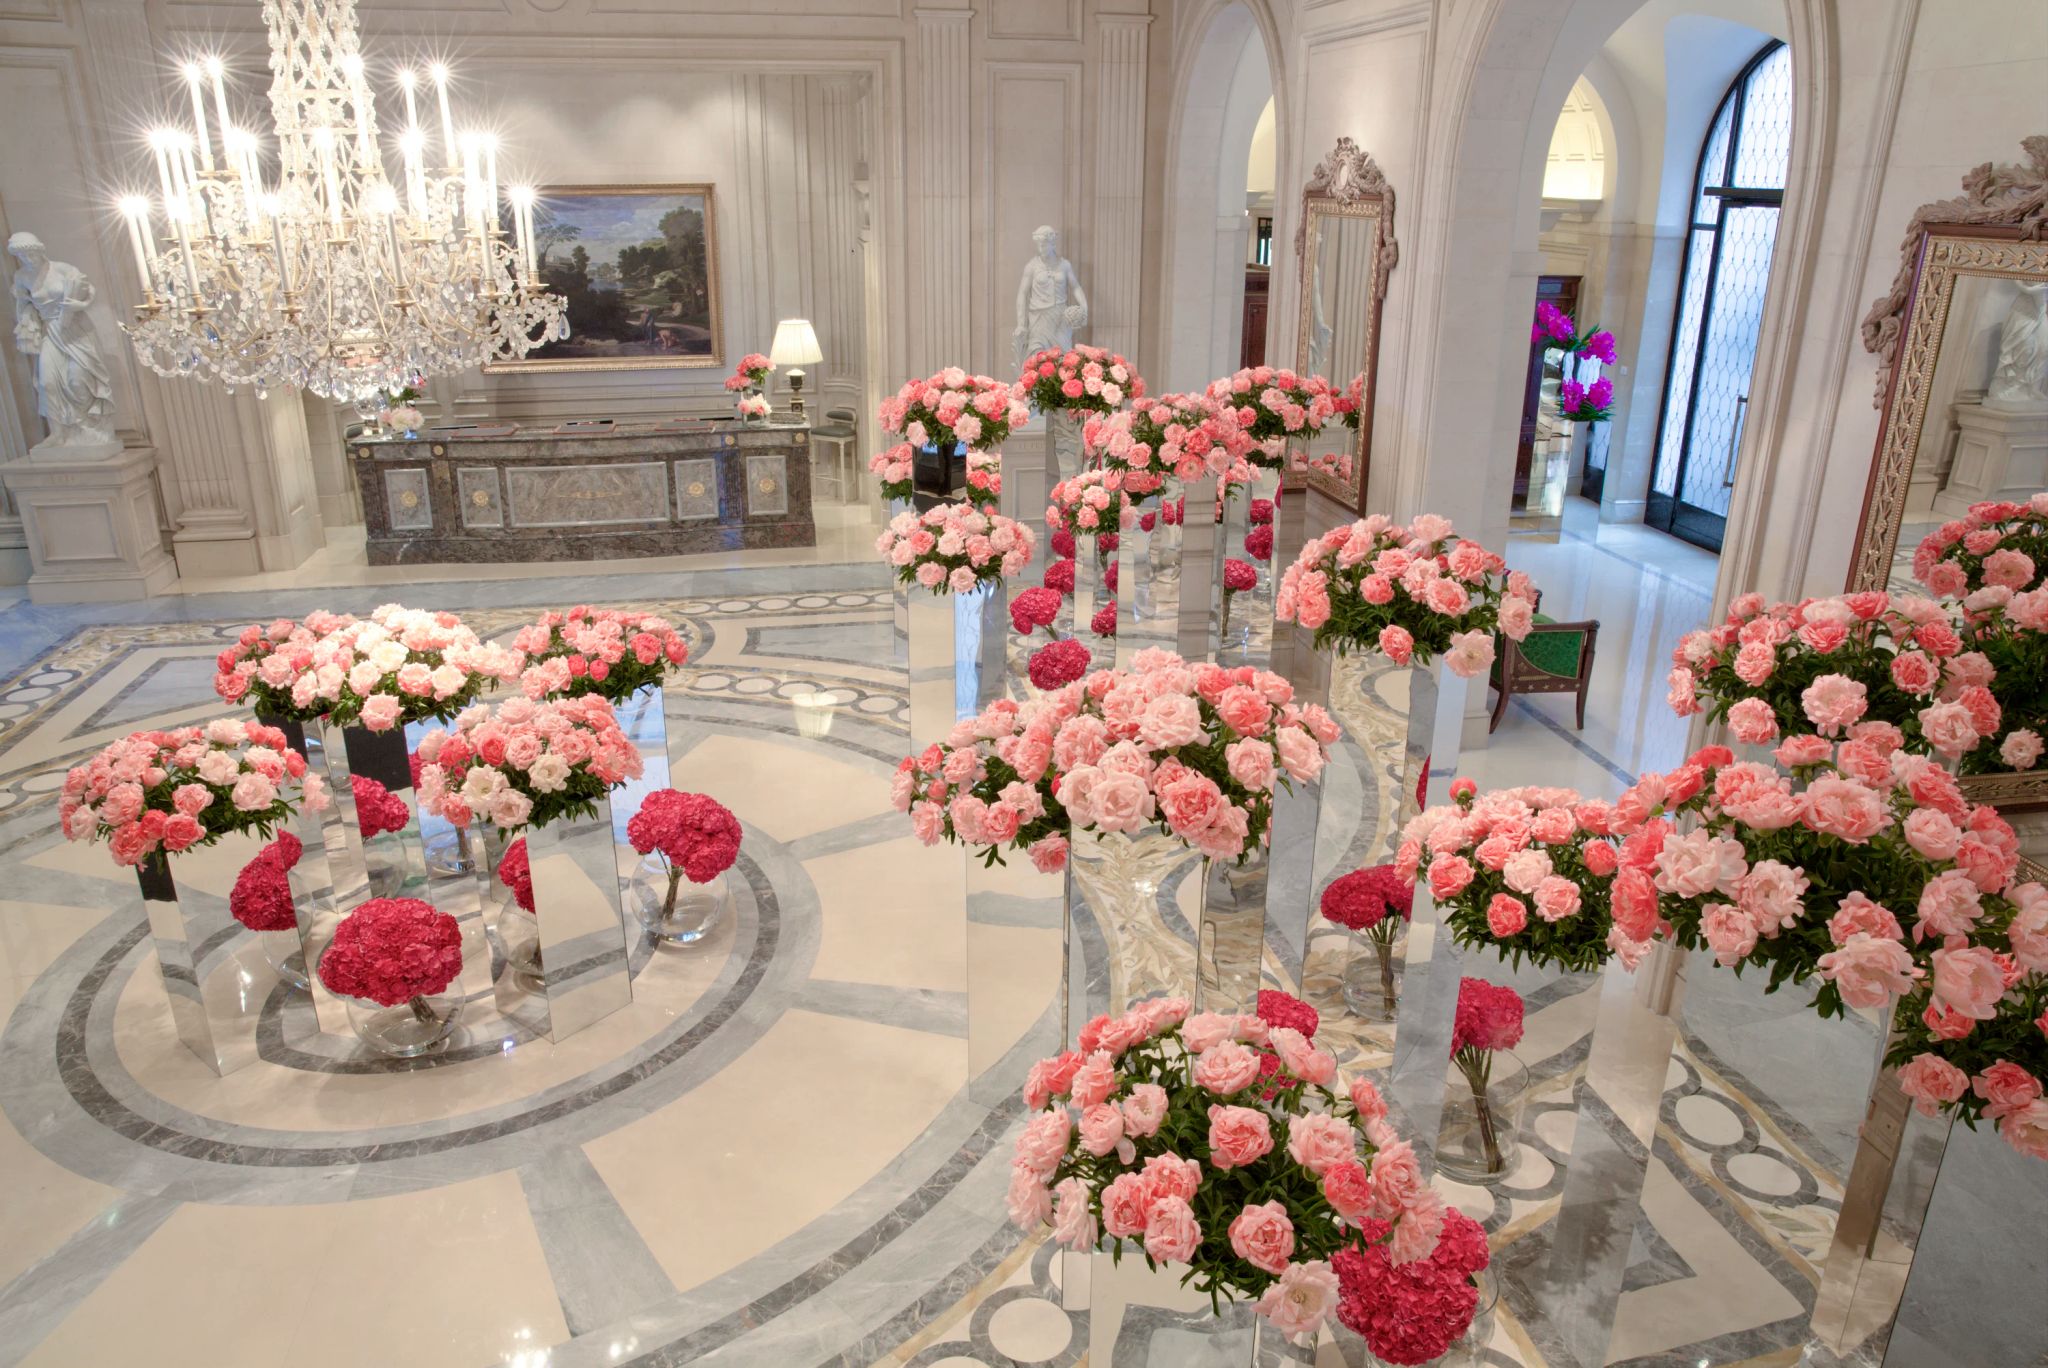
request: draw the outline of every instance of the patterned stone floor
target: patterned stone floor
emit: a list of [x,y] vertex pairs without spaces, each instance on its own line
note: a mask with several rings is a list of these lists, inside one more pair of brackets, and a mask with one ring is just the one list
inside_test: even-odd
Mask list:
[[[0,612],[0,1011],[0,1173],[0,1365],[164,1364],[705,1365],[986,1367],[1083,1362],[1091,1331],[1050,1248],[1005,1224],[1001,1204],[1020,1068],[1059,1036],[1060,921],[1046,884],[1011,887],[961,926],[959,859],[919,848],[885,800],[906,723],[902,674],[890,661],[888,593],[872,565],[814,565],[591,579],[456,580],[408,591],[416,606],[451,607],[494,634],[578,598],[645,605],[681,620],[692,638],[692,667],[668,695],[677,785],[716,793],[745,823],[742,911],[733,927],[696,952],[658,955],[640,974],[632,1007],[559,1045],[515,1039],[413,1066],[365,1058],[343,1037],[303,1050],[272,1041],[250,1067],[216,1079],[171,1034],[133,884],[95,851],[55,839],[52,795],[65,767],[124,730],[211,716],[210,657],[244,621],[323,606],[363,611],[390,594],[364,587],[162,599],[150,609]],[[1675,1365],[1798,1362],[1861,1090],[1815,1097],[1809,1067],[1757,1081],[1807,1018],[1724,983],[1688,1005],[1688,1032],[1672,1063],[1607,1361]],[[1502,1295],[1477,1363],[1569,1364],[1552,1308],[1531,1297],[1569,1167],[1598,980],[1467,965],[1530,996],[1525,1060],[1534,1081],[1524,1160],[1498,1189],[1444,1185],[1494,1236]],[[1468,773],[1538,771],[1607,791],[1652,755],[1589,745],[1546,702],[1520,711]],[[1351,1069],[1385,1066],[1392,1036],[1347,1016],[1313,955],[1308,985]],[[1601,638],[1620,658],[1657,657],[1690,621],[1682,604]],[[1352,748],[1325,797],[1365,830],[1385,799]],[[1264,980],[1301,989],[1302,936],[1276,924],[1266,932]],[[1082,919],[1077,991],[1103,992],[1102,935]],[[1869,1056],[1852,1028],[1791,1052],[1810,1062]],[[223,901],[233,869],[195,871],[191,896]],[[1275,865],[1275,898],[1306,898],[1308,871]],[[1782,1029],[1773,1048],[1744,1035],[1761,1014]],[[1159,912],[1172,923],[1192,889],[1174,884]],[[1359,1363],[1355,1350],[1324,1344],[1315,1363]],[[1179,1364],[1162,1338],[1144,1363]],[[968,1087],[970,1036],[982,1084]]]

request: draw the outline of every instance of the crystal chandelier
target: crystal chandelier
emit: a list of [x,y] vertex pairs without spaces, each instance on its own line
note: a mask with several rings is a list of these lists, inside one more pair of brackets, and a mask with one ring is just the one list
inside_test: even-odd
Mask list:
[[161,128],[151,135],[162,198],[121,200],[145,296],[128,331],[143,362],[162,375],[215,379],[229,386],[294,386],[328,398],[360,403],[432,375],[523,355],[568,333],[565,301],[541,288],[534,245],[531,189],[509,188],[511,236],[501,227],[494,137],[473,131],[457,135],[448,100],[448,70],[437,62],[427,72],[438,111],[438,138],[430,141],[417,119],[421,82],[413,70],[399,72],[408,117],[397,144],[401,177],[387,177],[372,93],[360,53],[354,0],[265,0],[278,179],[266,188],[264,151],[255,133],[232,122],[223,63],[216,57],[184,65],[194,128]]

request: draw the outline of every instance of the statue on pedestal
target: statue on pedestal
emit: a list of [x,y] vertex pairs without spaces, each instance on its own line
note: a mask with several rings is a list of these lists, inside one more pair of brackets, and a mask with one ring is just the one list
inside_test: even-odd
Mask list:
[[1040,226],[1032,236],[1038,253],[1024,267],[1017,296],[1017,324],[1012,338],[1016,365],[1020,370],[1026,357],[1046,348],[1070,349],[1075,330],[1086,325],[1089,317],[1087,299],[1070,262],[1060,256],[1058,233],[1049,226]]
[[2027,409],[2048,406],[2048,283],[2019,284],[1999,334],[1997,363],[1987,391],[1987,403],[1993,407]]
[[8,240],[8,250],[20,263],[12,282],[16,316],[15,347],[34,359],[38,411],[48,425],[50,436],[30,449],[31,460],[97,460],[120,452],[121,446],[114,433],[113,383],[87,310],[96,296],[89,278],[74,265],[51,260],[43,243],[33,233],[17,232]]

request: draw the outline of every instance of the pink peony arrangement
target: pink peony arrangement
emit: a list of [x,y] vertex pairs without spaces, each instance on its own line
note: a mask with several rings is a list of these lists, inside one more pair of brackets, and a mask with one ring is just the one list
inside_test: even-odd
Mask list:
[[1035,542],[1031,527],[999,514],[987,512],[969,503],[941,503],[921,513],[908,511],[897,514],[877,539],[876,548],[902,583],[919,585],[935,593],[971,594],[985,583],[1016,576],[1033,558]]
[[1393,868],[1404,885],[1425,880],[1457,942],[1468,947],[1495,949],[1516,966],[1523,960],[1580,971],[1596,969],[1613,953],[1631,968],[1646,954],[1657,927],[1654,895],[1645,872],[1632,862],[1625,869],[1622,852],[1636,849],[1616,842],[1626,826],[1613,805],[1564,788],[1518,787],[1478,795],[1475,784],[1463,779],[1452,786],[1453,803],[1423,811],[1404,828]]
[[724,380],[724,388],[729,392],[739,392],[747,390],[757,390],[765,385],[768,376],[776,367],[768,356],[758,353],[748,353],[740,359],[733,374]]
[[628,839],[635,850],[643,855],[659,853],[671,876],[662,915],[673,915],[677,893],[684,878],[695,884],[709,883],[730,868],[737,859],[742,834],[739,822],[729,810],[707,795],[680,792],[668,787],[649,794],[627,825]]
[[988,511],[993,511],[999,502],[1002,486],[1000,453],[975,450],[968,453],[966,459],[965,496],[967,501]]
[[999,862],[1002,848],[1024,848],[1041,870],[1063,868],[1069,831],[1137,833],[1156,822],[1209,859],[1241,859],[1264,842],[1276,787],[1317,777],[1340,731],[1320,706],[1294,704],[1291,684],[1272,672],[1188,662],[1166,650],[1139,651],[1130,670],[1103,670],[1022,703],[998,699],[977,717],[958,723],[947,740],[898,765],[891,800],[927,845],[946,839],[985,848],[984,861]]
[[[1422,1176],[1412,1152],[1385,1121],[1386,1104],[1363,1079],[1338,1094],[1335,1058],[1298,1030],[1255,1015],[1191,1014],[1184,999],[1152,999],[1084,1028],[1082,1049],[1039,1061],[1028,1073],[1023,1099],[1034,1114],[1016,1142],[1007,1205],[1013,1222],[1027,1231],[1049,1224],[1058,1244],[1092,1251],[1106,1238],[1113,1256],[1136,1253],[1151,1267],[1185,1269],[1184,1282],[1215,1300],[1249,1300],[1278,1333],[1308,1344],[1339,1306],[1340,1281],[1331,1261],[1370,1242],[1388,1268],[1405,1267],[1431,1258],[1451,1214]],[[1277,1068],[1261,1069],[1261,1052],[1277,1058]]]
[[1440,652],[1453,674],[1466,678],[1484,676],[1495,658],[1494,632],[1522,641],[1533,624],[1536,590],[1523,572],[1507,572],[1502,557],[1458,536],[1447,519],[1424,513],[1405,527],[1377,514],[1310,540],[1284,574],[1276,598],[1276,618],[1314,630],[1316,649],[1375,650],[1399,664],[1427,665]]
[[1962,599],[1988,586],[2002,587],[2016,594],[2041,587],[2048,579],[2048,490],[2033,494],[2026,503],[2002,501],[1973,504],[1964,518],[1946,523],[1920,541],[1913,558],[1913,576],[1937,597]]
[[1404,1263],[1392,1261],[1384,1222],[1368,1219],[1361,1228],[1362,1244],[1339,1251],[1331,1261],[1339,1283],[1338,1320],[1363,1338],[1376,1359],[1396,1365],[1422,1365],[1441,1357],[1469,1330],[1480,1298],[1476,1278],[1491,1263],[1485,1229],[1460,1211],[1447,1208],[1439,1239],[1428,1257]]
[[1086,344],[1075,344],[1070,350],[1044,349],[1026,359],[1015,392],[1043,413],[1066,412],[1106,414],[1120,409],[1127,400],[1135,402],[1145,397],[1145,383],[1123,356]]
[[1081,678],[1086,674],[1092,662],[1091,654],[1086,645],[1072,638],[1054,641],[1032,653],[1027,664],[1028,676],[1035,687],[1048,691],[1060,688]]
[[216,660],[215,691],[226,703],[249,703],[260,717],[311,722],[327,713],[328,700],[309,696],[304,704],[296,700],[294,686],[312,662],[314,645],[323,637],[356,621],[351,617],[320,612],[309,615],[302,624],[282,617],[266,625],[244,626],[234,644],[222,650]]
[[1961,767],[1965,773],[2032,770],[2039,763],[2048,726],[2048,584],[2018,593],[1998,583],[1976,589],[1963,599],[1960,630],[1965,657],[1982,656],[1993,673],[1984,688],[1990,695],[1989,703],[1966,686],[1955,697],[1969,713],[1973,728],[1982,734],[1984,743],[1964,756]]
[[229,912],[237,922],[253,932],[293,931],[297,926],[295,908],[289,885],[289,871],[303,855],[302,843],[291,832],[281,832],[238,873],[229,898]]
[[385,604],[367,620],[347,620],[314,641],[302,660],[294,652],[294,676],[287,686],[291,703],[302,714],[323,711],[335,722],[383,732],[413,721],[449,718],[474,701],[489,683],[517,676],[521,662],[517,652],[481,640],[452,613],[431,613]]
[[1160,487],[1167,476],[1190,482],[1206,474],[1222,476],[1235,469],[1243,469],[1251,443],[1231,415],[1226,415],[1208,396],[1200,394],[1169,394],[1106,417],[1089,419],[1083,430],[1084,453],[1104,469],[1127,476],[1132,494],[1148,493]]
[[[640,751],[618,726],[611,704],[597,694],[542,702],[514,696],[492,708],[481,704],[464,711],[450,728],[434,728],[419,740],[418,752],[422,762],[419,796],[421,807],[462,829],[479,817],[500,828],[542,827],[565,816],[594,816],[597,801],[616,786],[643,773]],[[450,782],[451,769],[463,771],[459,785]]]
[[302,786],[302,800],[317,810],[328,801],[317,775],[307,776],[305,758],[290,749],[282,730],[225,717],[202,725],[134,733],[106,746],[90,760],[67,771],[59,798],[61,828],[70,841],[107,840],[116,863],[129,867],[214,842],[228,834],[253,830],[265,837],[296,810],[297,802],[287,790],[295,782]]
[[[2000,730],[2000,706],[1989,688],[1997,669],[1984,651],[1969,649],[1956,621],[1941,605],[1924,597],[1870,591],[1771,605],[1755,592],[1737,597],[1722,625],[1688,633],[1674,650],[1667,701],[1680,717],[1704,712],[1713,721],[1725,721],[1734,740],[1749,745],[1772,745],[1781,735],[1811,731],[1838,738],[1858,722],[1882,722],[1901,730],[1909,747],[1961,760]],[[2048,614],[2048,593],[2043,595],[2034,621]]]
[[406,803],[378,781],[361,775],[351,775],[351,786],[358,817],[359,834],[365,841],[384,834],[403,831],[410,821],[411,815]]
[[[1135,509],[1126,501],[1125,474],[1109,470],[1095,469],[1056,483],[1050,492],[1050,503],[1046,511],[1046,524],[1049,532],[1092,537],[1114,534],[1135,521]],[[1113,545],[1097,549],[1114,550]]]
[[915,493],[914,462],[916,451],[907,441],[894,445],[870,457],[868,471],[876,478],[881,496],[886,501],[908,501]]
[[652,614],[580,605],[564,613],[549,612],[514,635],[511,644],[527,658],[519,678],[522,691],[529,699],[541,700],[596,694],[618,705],[646,686],[662,684],[669,672],[688,661],[688,643],[679,630],[666,619]]
[[332,942],[319,958],[318,975],[323,985],[339,996],[359,998],[385,1006],[411,1002],[417,1014],[429,1012],[422,999],[444,992],[459,974],[462,966],[461,934],[455,918],[416,898],[377,898],[364,903],[339,922]]
[[1345,421],[1357,402],[1320,375],[1300,375],[1291,370],[1260,365],[1212,381],[1206,393],[1224,421],[1235,425],[1251,445],[1245,456],[1251,463],[1276,470],[1283,466],[1290,443],[1307,443],[1333,421]]
[[1029,408],[1011,386],[987,376],[973,376],[954,366],[923,380],[911,381],[879,405],[878,418],[883,430],[901,437],[913,450],[930,445],[944,448],[955,442],[968,448],[992,452],[999,450],[1009,433],[1028,424]]

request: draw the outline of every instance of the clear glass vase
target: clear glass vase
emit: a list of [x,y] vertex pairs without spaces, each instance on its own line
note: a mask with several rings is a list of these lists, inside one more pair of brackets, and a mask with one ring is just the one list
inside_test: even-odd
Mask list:
[[1386,1024],[1394,1022],[1398,1012],[1407,923],[1397,915],[1391,914],[1369,931],[1353,932],[1344,980],[1343,998],[1351,1013],[1371,1023]]
[[1458,1181],[1484,1185],[1503,1180],[1514,1171],[1521,1153],[1521,1133],[1529,1090],[1528,1070],[1514,1053],[1505,1050],[1481,1051],[1467,1048],[1454,1055],[1446,1087],[1436,1155],[1438,1171]]
[[628,896],[632,911],[644,927],[659,940],[676,945],[691,945],[704,939],[728,919],[735,905],[726,871],[705,883],[695,883],[657,851],[644,857],[631,875]]
[[311,983],[307,968],[303,944],[297,927],[285,930],[267,931],[256,933],[266,961],[282,982],[301,992],[310,991]]
[[453,984],[442,993],[416,996],[390,1007],[365,998],[345,997],[352,1026],[363,1041],[379,1053],[396,1058],[413,1058],[440,1049],[452,1034],[463,1000]]
[[410,837],[406,831],[384,833],[364,841],[363,849],[370,896],[377,899],[402,896],[414,863],[410,857]]
[[498,910],[497,933],[508,971],[518,979],[530,985],[536,985],[545,981],[539,922],[534,914],[519,904],[515,898],[509,898]]

